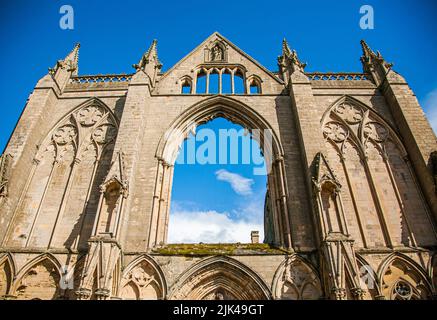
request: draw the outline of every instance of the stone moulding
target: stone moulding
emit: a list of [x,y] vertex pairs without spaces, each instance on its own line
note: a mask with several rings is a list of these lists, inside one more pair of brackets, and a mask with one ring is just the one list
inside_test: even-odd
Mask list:
[[71,83],[97,83],[118,82],[128,82],[132,79],[132,74],[111,74],[107,75],[87,75],[71,77],[70,82]]
[[311,72],[313,73],[306,73],[310,81],[311,80],[332,81],[332,80],[349,81],[371,81],[371,76],[367,74],[363,73],[351,73],[347,72],[333,73]]
[[[169,299],[202,299],[208,294],[214,291],[229,290],[229,294],[234,295],[235,298],[243,300],[271,300],[272,296],[269,288],[261,277],[251,269],[242,263],[232,258],[224,256],[208,257],[195,264],[183,273],[174,283],[169,293]],[[239,284],[247,289],[243,291],[232,290],[232,285],[237,284],[237,289]],[[214,275],[221,280],[214,283],[210,283],[210,275]],[[207,290],[202,290],[202,283]]]

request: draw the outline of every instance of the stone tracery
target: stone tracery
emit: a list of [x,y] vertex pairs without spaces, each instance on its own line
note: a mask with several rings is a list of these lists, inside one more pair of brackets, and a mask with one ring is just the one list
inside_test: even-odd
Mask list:
[[406,258],[398,255],[394,255],[386,260],[381,267],[380,273],[381,289],[382,293],[387,299],[394,300],[406,300],[429,299],[431,294],[430,285],[426,277],[422,271]]
[[[11,244],[23,242],[27,245],[33,245],[50,246],[66,240],[58,237],[56,233],[56,224],[50,232],[46,232],[44,237],[36,238],[34,233],[39,233],[39,229],[43,228],[42,224],[62,218],[70,219],[74,223],[85,218],[84,216],[78,217],[77,213],[73,214],[70,210],[77,210],[69,206],[69,196],[74,197],[76,192],[92,183],[97,175],[102,169],[98,167],[98,159],[110,153],[116,137],[118,124],[114,116],[100,100],[91,99],[71,112],[60,121],[42,143],[35,157],[33,172],[29,177],[28,188],[23,191],[23,201],[18,205],[21,209],[16,211],[18,220],[21,216],[29,222],[21,227],[22,238],[9,239]],[[87,171],[86,179],[78,180],[77,172],[83,173]],[[51,211],[39,209],[49,202],[52,204]],[[69,245],[78,246],[78,238],[74,240],[67,240]],[[41,183],[45,183],[45,189],[41,187]],[[83,198],[84,208],[87,199]],[[82,193],[81,197],[86,196]]]
[[162,299],[166,296],[164,279],[160,272],[148,257],[140,258],[133,262],[130,267],[129,266],[125,272],[121,282],[121,292],[120,297],[123,299],[143,300],[158,299]]
[[[8,230],[1,232],[2,248],[9,254],[0,256],[0,298],[39,299],[65,298],[80,299],[267,299],[271,297],[281,299],[426,299],[435,294],[437,274],[436,259],[429,261],[436,244],[431,213],[436,213],[435,188],[430,195],[426,167],[421,164],[435,146],[435,139],[414,96],[400,75],[388,67],[380,53],[376,54],[363,42],[363,73],[305,73],[305,65],[284,41],[278,72],[270,72],[216,32],[174,68],[163,72],[158,58],[156,40],[135,67],[135,74],[77,76],[78,46],[46,76],[32,95],[8,147],[0,161],[0,216],[7,221]],[[251,129],[275,129],[272,150],[263,150],[272,163],[265,213],[269,233],[268,242],[282,247],[280,252],[261,257],[260,251],[247,256],[208,258],[160,255],[155,252],[165,242],[172,178],[172,163],[181,141],[200,124],[221,116]],[[74,266],[75,288],[62,293],[58,288],[61,277],[58,256],[62,262]],[[329,108],[319,128],[320,105],[330,104],[340,92],[347,92],[372,103],[372,108],[352,97],[343,97]],[[208,77],[220,80],[199,95],[181,97],[180,93],[193,94],[201,77],[210,85]],[[168,124],[175,131],[164,137],[154,155],[158,140]],[[405,252],[414,260],[400,254],[381,263],[380,259],[394,251]],[[90,99],[71,110],[72,105],[94,95],[101,96],[108,105],[97,99]],[[303,185],[308,176],[313,178],[313,189],[305,192]],[[68,113],[49,131],[49,125],[59,113]],[[123,130],[118,138],[118,122],[111,110],[120,115]],[[318,224],[314,226],[303,218],[313,213]],[[313,175],[311,163],[315,154],[319,171]],[[59,254],[39,256],[46,249]],[[203,94],[219,94],[206,100]],[[34,99],[42,94],[50,99]],[[386,115],[384,120],[373,108]],[[167,295],[166,278],[171,286]],[[366,284],[359,281],[364,277],[369,280]],[[160,121],[166,124],[165,128],[156,124]]]
[[[362,241],[368,242],[371,237],[367,232],[366,221],[367,209],[361,208],[359,204],[362,197],[372,198],[374,203],[374,212],[378,213],[382,229],[377,239],[383,240],[389,246],[401,243],[405,245],[418,245],[415,229],[420,228],[409,215],[404,208],[412,206],[418,208],[423,220],[429,219],[426,207],[414,202],[421,198],[420,192],[414,182],[414,175],[405,156],[405,151],[396,133],[376,113],[365,106],[360,102],[346,96],[335,103],[325,115],[322,121],[322,129],[325,136],[329,157],[333,164],[339,163],[335,170],[344,180],[340,183],[347,187],[347,192],[352,195],[345,200],[345,207],[351,207],[355,213],[355,218],[350,218],[353,228],[360,229]],[[359,166],[369,184],[369,196],[358,192],[354,175]],[[355,156],[349,156],[351,147],[355,149],[360,163],[353,163]],[[433,240],[419,239],[420,246]],[[434,231],[430,229],[430,239],[436,236]],[[396,216],[393,212],[398,212]],[[332,152],[328,150],[336,150]]]
[[273,293],[276,299],[289,300],[316,300],[322,298],[321,284],[317,275],[311,267],[300,258],[295,255],[293,256],[289,256],[276,272],[273,288]]

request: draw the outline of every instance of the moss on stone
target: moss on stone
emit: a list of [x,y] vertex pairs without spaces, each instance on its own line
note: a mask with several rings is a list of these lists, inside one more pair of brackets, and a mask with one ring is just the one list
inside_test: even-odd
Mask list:
[[201,243],[199,244],[170,244],[154,249],[152,253],[163,255],[171,255],[194,256],[226,255],[248,255],[252,254],[281,255],[288,253],[285,249],[277,248],[267,244],[242,244],[238,243],[234,244],[205,244]]

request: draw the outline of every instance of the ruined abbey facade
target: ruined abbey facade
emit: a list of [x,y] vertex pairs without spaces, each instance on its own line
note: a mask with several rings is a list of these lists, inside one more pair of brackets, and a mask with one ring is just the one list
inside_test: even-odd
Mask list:
[[[78,75],[79,45],[38,81],[1,157],[0,176],[0,299],[354,299],[434,299],[437,291],[437,247],[436,138],[414,94],[405,80],[379,52],[373,52],[365,42],[361,43],[363,73],[310,73],[284,39],[277,71],[268,70],[220,34],[214,33],[173,67],[162,72],[155,41],[137,63],[133,74],[95,75]],[[196,254],[196,246],[184,251],[173,250],[166,244],[174,162],[181,144],[194,127],[218,117],[224,117],[248,129],[272,130],[272,144],[264,153],[271,160],[264,216],[271,230],[266,244],[252,245],[235,244],[235,250],[221,251],[218,244],[208,254],[208,245]],[[226,76],[231,86],[221,85]]]

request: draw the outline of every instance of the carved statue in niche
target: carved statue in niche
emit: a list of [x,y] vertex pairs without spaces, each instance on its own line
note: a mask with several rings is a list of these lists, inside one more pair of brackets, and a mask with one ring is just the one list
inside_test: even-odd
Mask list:
[[224,60],[224,53],[222,48],[217,44],[211,49],[211,61],[220,61]]

